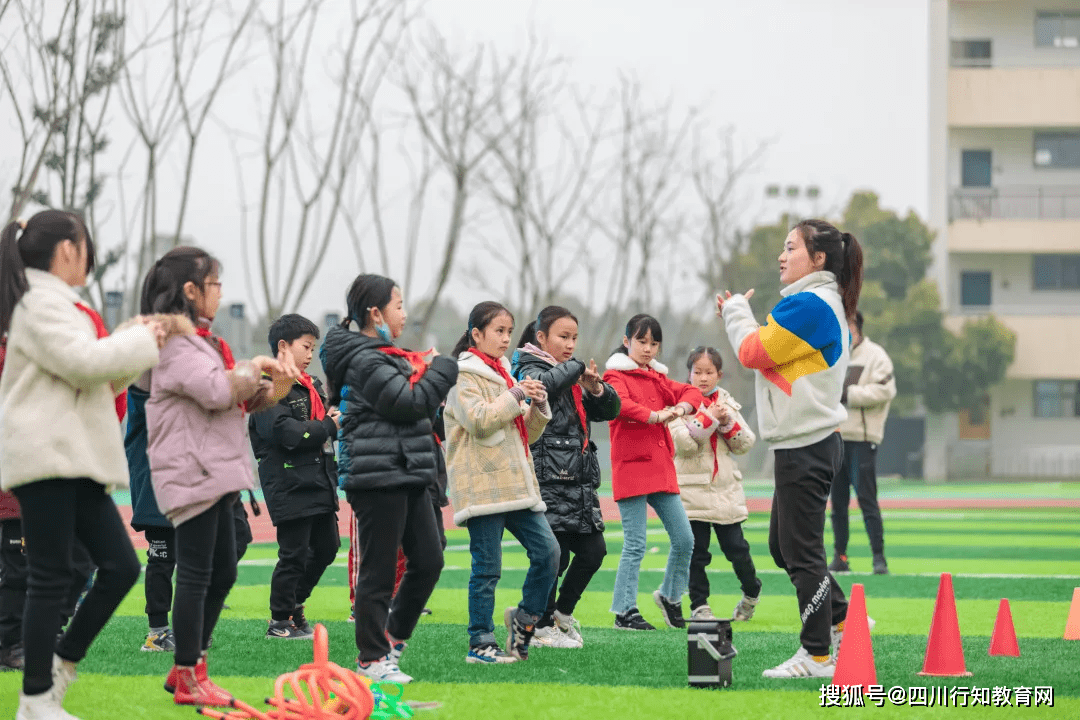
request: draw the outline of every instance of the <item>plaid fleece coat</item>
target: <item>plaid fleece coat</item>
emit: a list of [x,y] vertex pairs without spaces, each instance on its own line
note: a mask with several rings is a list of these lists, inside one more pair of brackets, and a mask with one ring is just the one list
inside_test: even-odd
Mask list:
[[[526,455],[525,447],[514,423],[515,418],[524,415],[530,444],[538,440],[551,417],[550,411],[544,414],[527,404],[516,400],[501,377],[470,352],[463,352],[459,358],[459,373],[457,382],[448,395],[444,415],[449,498],[454,510],[454,523],[462,527],[470,518],[527,509],[536,512],[546,512],[546,506],[541,497],[531,457]],[[505,358],[499,358],[508,375],[512,369]]]

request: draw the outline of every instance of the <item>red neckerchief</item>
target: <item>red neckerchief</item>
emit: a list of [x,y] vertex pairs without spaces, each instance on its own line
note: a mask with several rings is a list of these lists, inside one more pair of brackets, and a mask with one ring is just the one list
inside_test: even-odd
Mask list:
[[[483,363],[496,372],[506,383],[508,388],[514,387],[514,383],[513,379],[506,371],[498,360],[474,348],[476,357],[480,359]],[[528,433],[524,418],[521,414],[514,418],[514,423],[520,436],[526,452],[526,456],[529,457],[529,452]]]
[[307,389],[310,397],[311,415],[312,419],[322,421],[325,416],[325,409],[321,398],[314,386],[311,376],[302,372],[298,382]]
[[[74,303],[77,308],[90,317],[94,325],[98,340],[107,337],[109,333],[101,316],[91,308],[81,303]],[[125,392],[116,396],[114,402],[115,410],[118,416],[118,420],[122,421],[127,412],[127,394]]]
[[201,337],[207,338],[210,342],[220,353],[223,357],[226,370],[231,370],[235,368],[236,363],[230,347],[224,339],[213,334],[208,327],[196,327],[196,334]]
[[410,387],[414,386],[427,369],[427,365],[424,360],[425,354],[420,352],[407,350],[390,345],[377,348],[386,354],[391,356],[404,358],[412,368],[412,373],[409,379]]

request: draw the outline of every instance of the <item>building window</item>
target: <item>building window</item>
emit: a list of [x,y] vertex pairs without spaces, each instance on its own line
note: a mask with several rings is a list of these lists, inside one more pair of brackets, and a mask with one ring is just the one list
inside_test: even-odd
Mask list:
[[980,39],[978,40],[951,40],[951,66],[956,67],[992,67],[992,41],[988,39]]
[[1068,132],[1034,132],[1034,165],[1039,168],[1058,168],[1075,169],[1080,168],[1080,132],[1076,131]]
[[966,188],[975,187],[992,187],[992,150],[961,150],[961,178],[962,186]]
[[977,272],[965,271],[960,273],[961,299],[961,305],[966,307],[973,306],[989,306],[991,302],[991,273],[981,271]]
[[1036,13],[1035,30],[1035,43],[1037,47],[1056,48],[1080,48],[1080,12],[1072,11],[1047,11]]
[[1080,290],[1080,254],[1040,254],[1032,256],[1032,278],[1034,290]]
[[1034,395],[1033,416],[1037,418],[1055,418],[1080,417],[1080,403],[1077,398],[1080,393],[1079,383],[1074,380],[1039,380],[1034,382]]

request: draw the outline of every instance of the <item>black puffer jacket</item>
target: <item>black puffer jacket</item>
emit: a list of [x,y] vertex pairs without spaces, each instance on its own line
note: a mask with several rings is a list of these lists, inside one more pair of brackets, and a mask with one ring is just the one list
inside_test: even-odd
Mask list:
[[[251,415],[249,422],[249,436],[258,465],[260,481],[272,523],[276,526],[282,522],[334,512],[338,507],[336,470],[332,444],[338,428],[328,416],[320,420],[312,420],[310,393],[302,384],[296,383],[285,398],[267,411]],[[313,377],[313,384],[326,406],[326,398],[319,380]]]
[[334,388],[342,416],[339,437],[338,472],[341,487],[347,490],[379,490],[433,486],[436,482],[436,443],[431,420],[457,379],[457,362],[445,356],[437,356],[415,384],[410,386],[411,366],[404,358],[390,355],[378,349],[389,343],[339,327],[330,328],[319,353],[333,394]]
[[617,417],[622,403],[612,386],[604,384],[604,392],[599,398],[583,391],[583,406],[588,420],[583,428],[573,400],[572,388],[585,370],[585,364],[575,358],[553,366],[545,359],[519,349],[514,353],[512,366],[515,378],[520,380],[528,376],[542,381],[547,389],[552,417],[540,439],[530,446],[542,497],[547,507],[546,515],[553,531],[583,533],[603,531],[604,527],[597,491],[601,481],[596,445],[591,440],[591,429],[586,432],[589,422],[609,421]]

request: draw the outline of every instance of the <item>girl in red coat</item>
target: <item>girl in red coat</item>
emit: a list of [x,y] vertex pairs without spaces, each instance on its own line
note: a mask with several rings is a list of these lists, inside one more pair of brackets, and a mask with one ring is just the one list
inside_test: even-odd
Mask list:
[[644,620],[637,607],[639,573],[646,546],[647,507],[652,505],[670,538],[670,548],[662,586],[652,594],[669,627],[685,627],[680,600],[687,587],[693,540],[691,527],[680,499],[674,460],[674,444],[666,425],[669,420],[692,412],[705,401],[699,390],[693,386],[668,379],[666,366],[656,361],[662,339],[662,331],[657,319],[640,313],[627,324],[622,346],[608,359],[603,380],[615,389],[621,400],[621,409],[617,418],[610,423],[613,495],[619,506],[624,536],[624,542],[615,582],[612,610],[616,615],[615,628],[630,630],[654,630],[654,626]]

